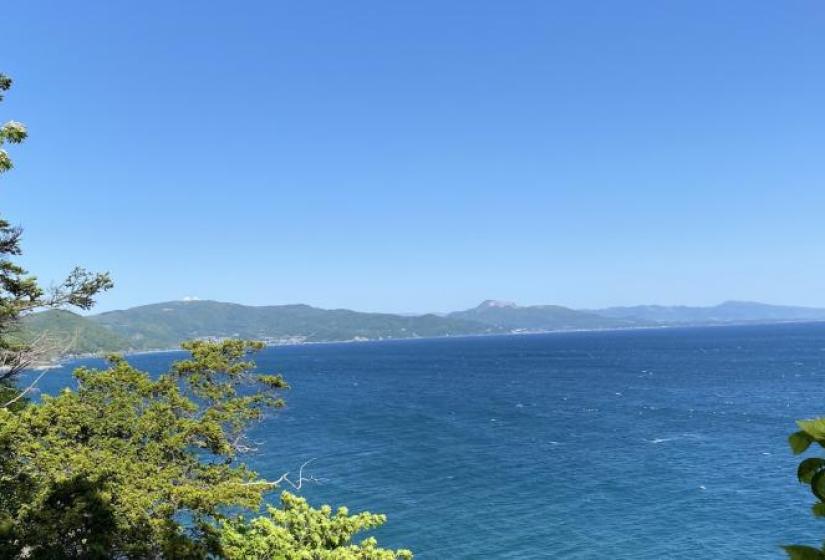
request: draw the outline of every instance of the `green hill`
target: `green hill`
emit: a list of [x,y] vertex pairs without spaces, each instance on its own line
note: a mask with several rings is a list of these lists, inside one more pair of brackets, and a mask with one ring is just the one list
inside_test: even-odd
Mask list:
[[52,339],[72,343],[67,353],[73,354],[174,348],[187,339],[235,337],[262,340],[269,343],[350,341],[508,333],[600,329],[660,325],[737,323],[742,322],[772,322],[784,320],[825,320],[825,310],[774,306],[743,302],[731,302],[708,308],[644,306],[587,311],[552,305],[524,306],[489,300],[474,308],[441,316],[433,314],[410,316],[381,313],[365,313],[342,309],[327,310],[304,305],[250,306],[212,301],[177,301],[148,305],[84,317],[67,311],[51,311],[30,315],[24,319],[24,331],[29,338],[46,331]]
[[58,353],[71,354],[78,354],[123,351],[132,349],[127,340],[106,327],[79,315],[65,310],[51,310],[26,316],[23,320],[23,336],[30,339],[44,333],[48,336],[50,345],[53,345]]
[[236,337],[256,339],[272,342],[293,341],[317,342],[374,339],[427,337],[494,333],[503,330],[492,326],[454,318],[446,318],[435,315],[407,316],[379,313],[365,313],[341,309],[328,310],[301,305],[263,306],[259,307],[211,301],[176,301],[137,307],[125,310],[102,313],[87,318],[126,340],[132,347],[146,349],[174,347],[184,340],[205,337]]

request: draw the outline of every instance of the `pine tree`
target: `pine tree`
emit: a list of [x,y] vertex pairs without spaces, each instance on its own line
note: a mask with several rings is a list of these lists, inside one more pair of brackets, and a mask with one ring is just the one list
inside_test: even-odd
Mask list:
[[[95,274],[76,267],[61,284],[49,291],[41,287],[37,280],[12,259],[21,255],[21,228],[0,216],[0,386],[0,406],[8,405],[7,397],[14,394],[11,384],[18,373],[54,350],[44,337],[37,340],[26,340],[20,333],[20,320],[27,314],[42,310],[66,307],[89,309],[94,305],[96,295],[112,287],[112,281],[108,273]],[[0,127],[0,174],[7,172],[13,168],[12,160],[5,148],[6,144],[19,144],[26,140],[28,134],[25,125],[16,121],[10,121]],[[0,73],[0,102],[12,85],[12,79]]]

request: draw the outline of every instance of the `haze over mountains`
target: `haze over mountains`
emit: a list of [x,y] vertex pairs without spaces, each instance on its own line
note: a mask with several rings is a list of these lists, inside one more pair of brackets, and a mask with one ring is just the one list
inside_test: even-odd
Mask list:
[[825,309],[790,306],[782,306],[742,301],[728,301],[718,305],[706,307],[644,305],[627,307],[612,307],[592,311],[600,316],[651,322],[664,325],[679,324],[717,324],[746,322],[805,321],[825,321]]
[[342,309],[326,310],[304,305],[252,306],[212,301],[173,301],[84,316],[65,311],[50,311],[26,317],[26,330],[32,334],[47,331],[56,337],[74,340],[71,353],[92,353],[176,348],[182,341],[195,338],[239,337],[262,340],[272,344],[369,340],[624,328],[785,322],[790,321],[825,321],[825,309],[773,305],[751,302],[730,301],[710,307],[666,306],[652,305],[585,310],[578,310],[556,305],[522,306],[507,302],[488,300],[471,309],[445,314],[404,315],[381,313],[366,313]]

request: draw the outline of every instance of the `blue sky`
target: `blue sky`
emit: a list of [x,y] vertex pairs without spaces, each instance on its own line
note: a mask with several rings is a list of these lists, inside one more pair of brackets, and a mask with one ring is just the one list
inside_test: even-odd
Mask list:
[[193,296],[252,304],[304,302],[321,306],[406,312],[441,311],[472,306],[486,298],[587,307],[634,303],[711,304],[730,298],[825,306],[825,6],[819,1],[634,2],[444,1],[75,2],[29,0],[5,5],[2,71],[15,77],[16,84],[0,108],[0,119],[26,122],[32,138],[12,151],[17,168],[0,179],[1,211],[26,228],[24,263],[44,281],[57,280],[75,264],[113,272],[117,288],[101,300],[100,310]]

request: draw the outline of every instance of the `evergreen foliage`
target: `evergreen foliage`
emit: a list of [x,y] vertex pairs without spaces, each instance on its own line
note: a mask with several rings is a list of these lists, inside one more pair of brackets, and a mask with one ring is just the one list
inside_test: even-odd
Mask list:
[[219,342],[194,341],[183,345],[192,357],[175,363],[168,372],[154,379],[119,357],[112,357],[106,370],[79,368],[75,373],[79,386],[16,411],[0,409],[0,556],[6,558],[53,559],[86,558],[244,559],[323,560],[404,560],[412,557],[409,552],[380,550],[372,538],[353,544],[353,534],[382,525],[384,517],[367,513],[351,516],[342,508],[333,516],[329,507],[313,509],[301,498],[284,493],[281,508],[268,508],[268,515],[247,521],[228,512],[240,510],[257,511],[266,493],[277,487],[277,483],[261,479],[238,460],[247,426],[284,405],[279,393],[288,387],[282,376],[256,373],[248,355],[263,348],[260,343],[231,340]]
[[249,522],[239,519],[222,523],[220,534],[220,546],[224,559],[234,560],[412,560],[412,553],[406,550],[395,551],[378,548],[376,539],[370,537],[356,544],[351,541],[356,533],[381,526],[386,520],[385,516],[366,513],[350,515],[347,509],[341,506],[333,515],[331,507],[325,505],[318,509],[311,508],[303,498],[284,492],[281,496],[281,508],[269,507],[267,516],[258,517]]
[[[4,459],[0,488],[4,544],[16,554],[32,558],[120,557],[135,558],[203,558],[208,550],[209,533],[225,507],[258,508],[264,492],[271,487],[235,460],[246,426],[282,404],[277,392],[287,386],[281,377],[252,374],[253,364],[245,359],[248,352],[260,349],[260,344],[236,341],[218,343],[195,342],[186,345],[193,358],[176,363],[170,371],[156,379],[131,367],[124,359],[112,356],[109,368],[102,371],[80,368],[76,372],[78,387],[24,408],[18,413],[0,410],[0,450]],[[191,520],[186,528],[180,521],[182,515]]]

